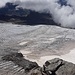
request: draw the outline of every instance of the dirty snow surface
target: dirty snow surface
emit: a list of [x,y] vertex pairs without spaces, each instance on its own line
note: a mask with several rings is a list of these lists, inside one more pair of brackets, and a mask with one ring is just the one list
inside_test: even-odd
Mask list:
[[4,55],[5,54],[7,54],[13,52],[20,52],[24,53],[25,56],[30,59],[38,59],[43,56],[58,55],[60,56],[61,55],[67,54],[68,53],[73,49],[75,48],[75,29],[71,29],[63,28],[57,26],[47,25],[37,25],[33,26],[27,25],[17,25],[9,23],[0,23],[0,57]]

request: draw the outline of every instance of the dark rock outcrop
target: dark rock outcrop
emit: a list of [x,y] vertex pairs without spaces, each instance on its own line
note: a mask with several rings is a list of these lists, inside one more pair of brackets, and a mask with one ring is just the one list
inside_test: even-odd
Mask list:
[[55,58],[55,59],[47,61],[45,63],[43,67],[44,68],[44,72],[48,75],[75,75],[75,65],[71,63],[58,58]]
[[46,63],[42,66],[44,67],[37,66],[39,65],[35,62],[32,62],[23,58],[23,55],[20,53],[11,53],[13,54],[6,55],[3,57],[1,58],[6,61],[11,61],[15,63],[17,65],[21,67],[25,70],[25,75],[75,75],[75,64],[73,64],[71,63],[58,58],[53,59],[45,62]]
[[40,67],[36,69],[32,69],[28,74],[29,75],[43,75],[41,68]]
[[32,62],[23,58],[23,55],[20,53],[12,53],[8,55],[6,55],[3,57],[1,58],[6,61],[11,61],[15,63],[15,64],[21,66],[19,67],[23,67],[24,70],[25,68],[25,72],[29,72],[31,70],[35,68],[35,69],[39,67],[37,63],[36,62]]

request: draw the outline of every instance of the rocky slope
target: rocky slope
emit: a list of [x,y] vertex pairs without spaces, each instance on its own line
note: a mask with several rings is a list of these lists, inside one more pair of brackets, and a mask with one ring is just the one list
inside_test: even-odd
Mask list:
[[[44,62],[46,63],[42,66],[44,67],[37,66],[39,65],[35,62],[32,62],[23,58],[23,55],[20,53],[12,53],[8,55],[4,55],[6,56],[2,57],[2,61],[3,60],[7,62],[8,61],[9,62],[10,61],[14,63],[14,64],[20,66],[17,68],[21,68],[17,71],[17,69],[15,73],[14,72],[15,75],[19,75],[18,73],[22,70],[24,70],[23,74],[20,75],[73,75],[75,74],[75,64],[73,64],[69,62],[67,62],[61,59],[57,58]],[[8,75],[11,71],[8,72],[8,71],[5,70],[7,68],[5,67],[2,68],[6,68],[4,70],[4,72],[6,71],[6,75]],[[0,75],[1,75],[2,72],[0,72]],[[11,75],[13,75],[13,74],[12,72]],[[1,69],[1,65],[0,67]]]
[[[20,64],[24,62],[20,62],[23,61],[26,63],[25,61],[29,62],[31,62],[26,59],[27,56],[30,60],[33,59],[37,59],[39,62],[40,58],[40,57],[45,56],[57,55],[60,56],[68,53],[73,49],[75,48],[75,31],[74,29],[70,29],[62,28],[57,26],[45,25],[38,25],[34,26],[24,25],[18,25],[7,23],[1,23],[0,26],[0,58],[4,56],[6,57],[10,60],[12,61],[4,61],[7,59],[5,58],[6,59],[2,58],[5,60],[0,60],[0,71],[1,75],[23,75],[25,74],[23,66],[27,66],[25,64],[21,64],[23,65]],[[30,68],[30,71],[27,73],[36,73],[38,70],[39,74],[42,72],[43,72],[43,74],[47,73],[48,72],[47,69],[50,70],[50,73],[55,73],[55,74],[59,73],[60,69],[56,70],[53,70],[56,72],[51,72],[51,70],[52,68],[46,68],[46,62],[44,65],[45,69],[43,68],[41,72],[40,71],[39,72],[40,68],[33,70],[35,69]],[[72,69],[75,67],[72,66],[73,64],[70,66],[66,66],[68,67],[67,72],[65,69],[66,73],[64,73],[64,70],[61,70],[63,71],[59,74],[61,75],[61,73],[65,75],[66,74],[67,74],[68,71],[70,75],[71,71],[72,73]],[[10,54],[13,52],[17,52],[19,51],[23,51],[24,54],[19,55],[20,57],[19,59],[19,57],[15,55],[13,55],[14,60],[12,59],[12,55],[9,55]],[[62,61],[60,60],[60,62],[56,62],[56,64],[55,68],[59,66]],[[73,52],[73,58],[70,56],[72,61],[74,59],[75,60],[74,58],[75,52]],[[31,52],[27,54],[26,55],[26,51],[30,51]],[[35,62],[35,68],[37,68],[37,64]],[[48,60],[51,58],[46,58],[46,60]],[[18,64],[16,63],[17,61],[15,60],[18,60]],[[60,59],[54,59],[54,60],[58,60]],[[62,66],[59,68],[63,67],[65,66]],[[6,55],[9,54],[7,55],[9,56],[5,56]],[[33,66],[33,61],[32,64]],[[71,69],[69,68],[72,67]],[[42,71],[47,71],[45,72]],[[24,57],[22,56],[24,55]],[[25,57],[25,59],[23,58]],[[66,61],[65,63],[67,63]],[[49,67],[49,65],[47,66]],[[19,61],[20,60],[22,61]]]

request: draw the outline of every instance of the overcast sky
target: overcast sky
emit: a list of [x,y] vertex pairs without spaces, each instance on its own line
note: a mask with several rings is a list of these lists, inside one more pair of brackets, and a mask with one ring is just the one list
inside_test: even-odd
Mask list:
[[67,6],[63,5],[62,7],[61,4],[58,3],[59,0],[0,0],[0,7],[4,6],[6,4],[4,3],[11,2],[18,3],[20,8],[21,7],[28,9],[34,10],[40,12],[44,12],[42,11],[47,10],[52,14],[54,21],[55,21],[59,24],[60,24],[65,27],[68,27],[75,28],[75,0],[66,0],[67,2]]

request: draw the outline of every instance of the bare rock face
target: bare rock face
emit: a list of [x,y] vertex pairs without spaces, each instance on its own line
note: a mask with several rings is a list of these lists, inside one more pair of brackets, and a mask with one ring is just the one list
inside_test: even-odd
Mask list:
[[56,58],[45,62],[44,67],[43,65],[44,71],[47,75],[75,75],[75,65],[73,64],[58,58]]
[[42,75],[42,71],[41,68],[36,68],[38,69],[33,69],[27,74],[30,75]]
[[20,53],[12,53],[8,55],[6,55],[3,57],[1,58],[6,61],[11,61],[15,63],[15,64],[21,66],[19,67],[23,67],[24,70],[25,68],[25,72],[28,72],[34,68],[38,68],[39,67],[37,63],[36,62],[32,62],[23,58],[23,55]]
[[6,55],[3,57],[1,58],[6,61],[11,61],[17,65],[21,67],[25,70],[24,74],[27,75],[75,75],[75,64],[73,64],[71,63],[58,58],[53,59],[45,62],[46,63],[42,66],[44,67],[37,66],[39,65],[35,62],[34,62],[24,59],[22,54],[20,53],[11,53],[13,54]]
[[65,64],[59,68],[56,72],[56,75],[75,75],[75,65],[74,64],[65,62]]
[[23,55],[20,53],[13,53],[6,55],[3,57],[2,58],[3,60],[10,61],[18,61],[23,58]]

